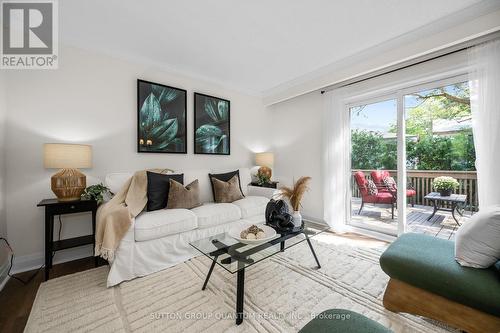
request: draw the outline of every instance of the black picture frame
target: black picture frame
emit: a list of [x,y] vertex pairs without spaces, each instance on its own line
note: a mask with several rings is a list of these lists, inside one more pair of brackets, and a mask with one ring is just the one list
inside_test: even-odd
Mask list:
[[[230,101],[226,99],[218,97],[195,92],[194,97],[194,140],[193,145],[195,154],[220,155],[230,155],[230,143],[231,139],[230,132]],[[201,130],[202,126],[206,129],[213,129],[212,133],[217,132],[212,136],[203,135]],[[212,103],[214,110],[212,108],[210,113],[206,111],[205,105],[207,102]],[[219,102],[227,105],[227,110],[219,108]],[[218,143],[213,150],[212,147],[217,142]],[[203,147],[204,144],[211,147]],[[217,110],[214,109],[217,106]]]
[[[136,140],[138,153],[162,153],[187,154],[187,90],[141,79],[137,79],[137,136]],[[148,98],[152,98],[148,106],[150,110],[140,113]],[[160,143],[155,145],[154,138],[160,138]],[[159,105],[159,115],[155,114]],[[165,109],[170,105],[168,114]],[[151,93],[155,96],[153,98],[149,97]],[[166,130],[159,129],[161,125]],[[152,143],[148,146],[148,139]],[[146,127],[145,123],[150,122]],[[176,127],[175,131],[172,125]]]

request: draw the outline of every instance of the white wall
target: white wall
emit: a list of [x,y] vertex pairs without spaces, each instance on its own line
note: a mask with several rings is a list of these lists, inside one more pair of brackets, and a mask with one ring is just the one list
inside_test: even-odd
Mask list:
[[[246,95],[208,83],[170,74],[161,70],[70,47],[62,47],[60,53],[59,70],[35,71],[18,71],[9,73],[6,156],[7,160],[7,227],[10,241],[19,257],[18,267],[40,262],[43,251],[43,209],[35,206],[41,199],[53,197],[50,187],[50,176],[57,170],[45,170],[42,165],[42,144],[49,142],[75,142],[92,144],[94,153],[93,168],[82,171],[88,175],[88,183],[94,177],[102,178],[108,172],[132,171],[152,167],[166,167],[176,169],[210,168],[215,169],[251,166],[253,162],[253,151],[266,150],[268,142],[264,109],[260,98]],[[136,154],[136,82],[138,78],[186,89],[188,93],[187,115],[188,119],[188,154]],[[193,95],[194,91],[222,97],[231,100],[231,156],[193,155]],[[91,232],[89,219],[64,217],[63,239]]]
[[308,176],[312,177],[309,191],[304,195],[302,214],[306,217],[316,220],[323,220],[322,169],[321,157],[322,143],[322,120],[323,100],[319,92],[314,92],[268,107],[273,127],[272,131],[273,137],[273,148],[275,155],[274,178],[278,180],[284,185],[290,185],[301,176]]
[[6,230],[5,207],[5,158],[4,154],[5,150],[5,129],[6,131],[5,123],[7,111],[6,109],[7,105],[6,98],[6,78],[4,72],[0,72],[0,237],[6,237]]
[[[7,238],[7,233],[5,205],[5,158],[4,154],[5,148],[5,133],[6,105],[6,84],[5,74],[0,71],[0,237]],[[6,273],[8,266],[8,258],[9,253],[6,246],[2,240],[0,243],[0,291],[5,280]]]

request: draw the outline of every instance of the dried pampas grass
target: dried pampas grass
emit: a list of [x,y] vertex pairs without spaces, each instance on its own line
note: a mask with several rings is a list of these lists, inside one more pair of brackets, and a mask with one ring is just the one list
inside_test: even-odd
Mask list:
[[293,210],[298,212],[301,205],[301,201],[304,194],[308,189],[308,184],[312,177],[301,177],[294,183],[293,187],[288,187],[284,186],[280,188],[281,194],[280,196],[289,200]]

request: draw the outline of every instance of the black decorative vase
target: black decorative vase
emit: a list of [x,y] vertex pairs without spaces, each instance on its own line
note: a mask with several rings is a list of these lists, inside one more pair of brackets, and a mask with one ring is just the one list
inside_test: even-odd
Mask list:
[[444,190],[440,190],[439,192],[441,196],[450,196],[452,194],[452,190],[451,189],[448,189]]

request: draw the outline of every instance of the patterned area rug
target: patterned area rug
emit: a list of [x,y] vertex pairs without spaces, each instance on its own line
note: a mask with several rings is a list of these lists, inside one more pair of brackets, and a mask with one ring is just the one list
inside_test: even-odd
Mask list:
[[236,326],[234,321],[236,277],[216,265],[206,291],[200,290],[211,262],[208,258],[201,256],[163,271],[107,289],[105,283],[108,270],[106,266],[51,280],[41,285],[34,303],[25,331],[30,332],[264,332],[296,332],[306,324],[314,315],[331,308],[342,308],[355,311],[375,320],[397,332],[448,332],[443,328],[435,325],[431,322],[416,316],[396,314],[384,309],[382,299],[388,278],[378,266],[379,250],[330,244],[316,241],[314,245],[322,266],[320,270],[315,269],[314,260],[305,242],[246,269],[244,310],[247,315],[242,325]]

